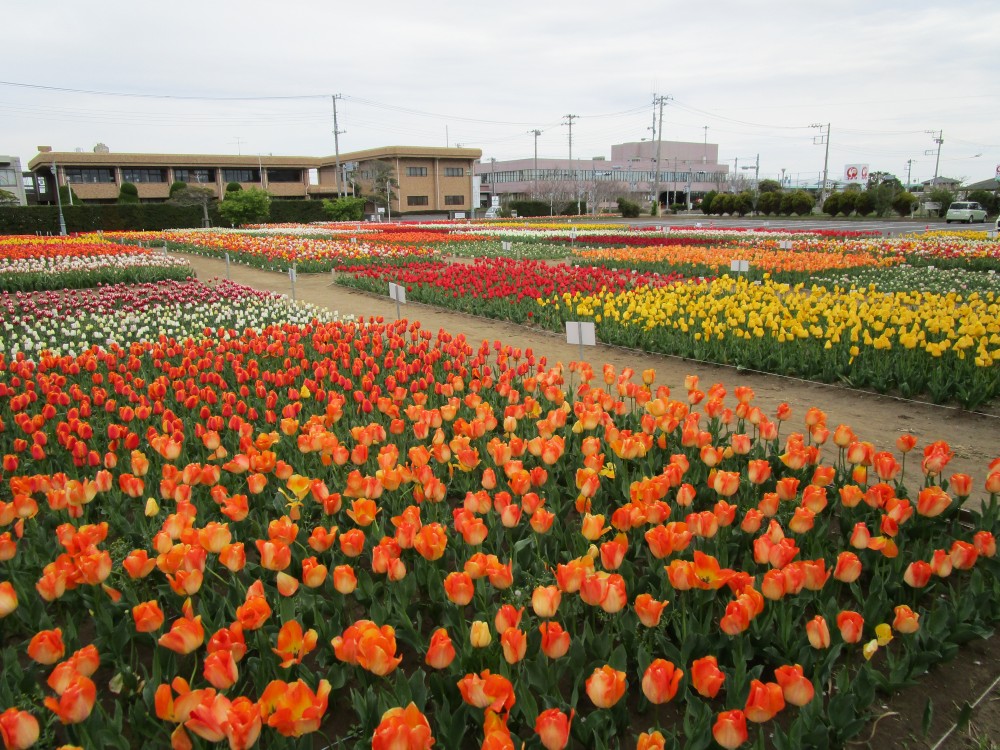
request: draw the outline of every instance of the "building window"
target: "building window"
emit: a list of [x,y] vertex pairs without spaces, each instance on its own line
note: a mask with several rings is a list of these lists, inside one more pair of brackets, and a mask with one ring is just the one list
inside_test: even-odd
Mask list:
[[187,183],[215,183],[215,169],[199,169],[177,168],[174,171],[174,177],[175,181]]
[[445,205],[454,206],[461,206],[465,204],[465,199],[463,195],[446,195],[444,201]]
[[12,169],[0,169],[0,187],[14,187],[18,184],[16,179],[17,173]]
[[65,179],[73,183],[114,183],[115,181],[113,170],[104,168],[66,168],[64,171]]
[[140,168],[122,168],[122,179],[124,182],[141,183],[162,183],[166,181],[166,169]]
[[464,168],[458,167],[444,167],[444,176],[449,177],[465,177],[465,172]]
[[236,182],[245,183],[260,182],[260,174],[259,170],[247,169],[222,169],[222,175],[223,183]]
[[269,168],[267,171],[267,181],[277,183],[302,183],[302,169],[279,169]]
[[407,206],[425,206],[429,205],[429,201],[428,196],[407,196]]
[[408,177],[423,177],[428,175],[427,167],[406,167],[406,173]]

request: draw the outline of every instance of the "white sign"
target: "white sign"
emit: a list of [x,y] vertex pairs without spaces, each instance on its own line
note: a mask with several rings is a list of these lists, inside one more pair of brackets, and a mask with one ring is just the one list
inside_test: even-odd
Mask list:
[[297,273],[295,267],[290,267],[288,270],[288,274],[291,281],[294,282],[297,280]]
[[491,199],[491,206],[495,207],[499,207],[500,205],[500,200],[499,196],[492,196]]
[[510,252],[512,248],[512,242],[508,241],[502,241],[502,248],[503,252]]
[[567,344],[574,344],[592,346],[596,346],[596,339],[595,324],[592,322],[566,321]]
[[744,273],[749,271],[749,262],[745,260],[732,260],[730,266],[731,272]]
[[792,250],[792,240],[784,240],[779,242],[779,249],[786,250]]
[[389,283],[389,297],[400,304],[406,304],[406,287],[393,283]]
[[869,164],[849,164],[845,165],[844,176],[844,181],[850,183],[867,183],[868,180]]
[[466,213],[464,212],[456,212],[454,216],[456,220],[457,219],[465,219],[466,217]]

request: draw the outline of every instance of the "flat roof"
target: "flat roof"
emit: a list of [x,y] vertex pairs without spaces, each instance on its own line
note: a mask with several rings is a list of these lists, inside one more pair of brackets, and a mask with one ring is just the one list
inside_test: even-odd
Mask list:
[[[28,162],[28,168],[32,170],[50,165],[53,161],[62,166],[105,167],[125,165],[175,167],[256,167],[262,164],[270,167],[315,168],[336,164],[336,155],[318,157],[308,156],[238,155],[198,154],[63,152],[52,151],[39,153]],[[482,157],[481,149],[465,148],[399,146],[387,146],[378,148],[342,153],[339,161],[360,161],[385,158],[437,158],[476,159]]]

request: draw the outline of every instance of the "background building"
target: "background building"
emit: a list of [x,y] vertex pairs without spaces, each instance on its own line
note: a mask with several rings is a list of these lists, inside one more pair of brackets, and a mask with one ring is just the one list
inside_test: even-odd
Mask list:
[[663,141],[659,144],[659,167],[657,171],[657,142],[641,141],[612,145],[610,158],[569,159],[531,158],[502,161],[486,159],[476,167],[476,173],[481,179],[480,205],[489,205],[496,195],[502,203],[512,200],[533,198],[549,202],[556,209],[579,198],[591,207],[613,204],[618,197],[626,197],[641,203],[650,203],[656,190],[662,205],[690,202],[711,190],[726,191],[729,178],[729,165],[718,163],[718,144],[689,142]]
[[26,205],[26,199],[21,164],[19,157],[11,156],[0,156],[0,189],[12,194],[18,199],[18,205]]
[[85,203],[116,203],[123,182],[135,183],[141,202],[162,202],[168,200],[170,187],[175,181],[211,188],[217,197],[223,197],[227,184],[237,182],[244,188],[264,188],[276,199],[334,198],[339,194],[366,194],[376,187],[371,175],[388,172],[393,182],[393,213],[471,209],[473,205],[472,164],[482,155],[479,149],[394,146],[325,157],[294,156],[114,153],[100,145],[92,152],[58,152],[42,147],[28,165],[35,180],[40,203],[55,203],[53,184],[70,185],[74,194]]

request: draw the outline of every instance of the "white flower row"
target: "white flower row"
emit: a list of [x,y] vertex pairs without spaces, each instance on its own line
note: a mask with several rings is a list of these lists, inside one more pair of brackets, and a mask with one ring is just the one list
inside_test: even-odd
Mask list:
[[82,271],[93,271],[111,268],[123,269],[141,267],[185,267],[190,266],[185,259],[157,253],[144,252],[132,254],[99,254],[84,256],[56,256],[13,259],[9,258],[0,258],[0,274],[38,273],[55,274]]
[[239,335],[248,329],[259,331],[273,324],[304,325],[314,321],[325,323],[341,320],[353,320],[353,316],[340,317],[338,312],[305,303],[292,303],[288,297],[275,295],[270,298],[243,298],[237,302],[225,301],[209,304],[184,303],[157,307],[149,311],[102,314],[87,314],[76,318],[38,319],[29,324],[0,321],[0,352],[10,357],[22,351],[30,360],[46,350],[56,355],[76,356],[96,345],[103,348],[116,344],[124,347],[131,343],[157,340],[161,336],[180,340],[204,336],[206,329],[217,333],[221,328]]

